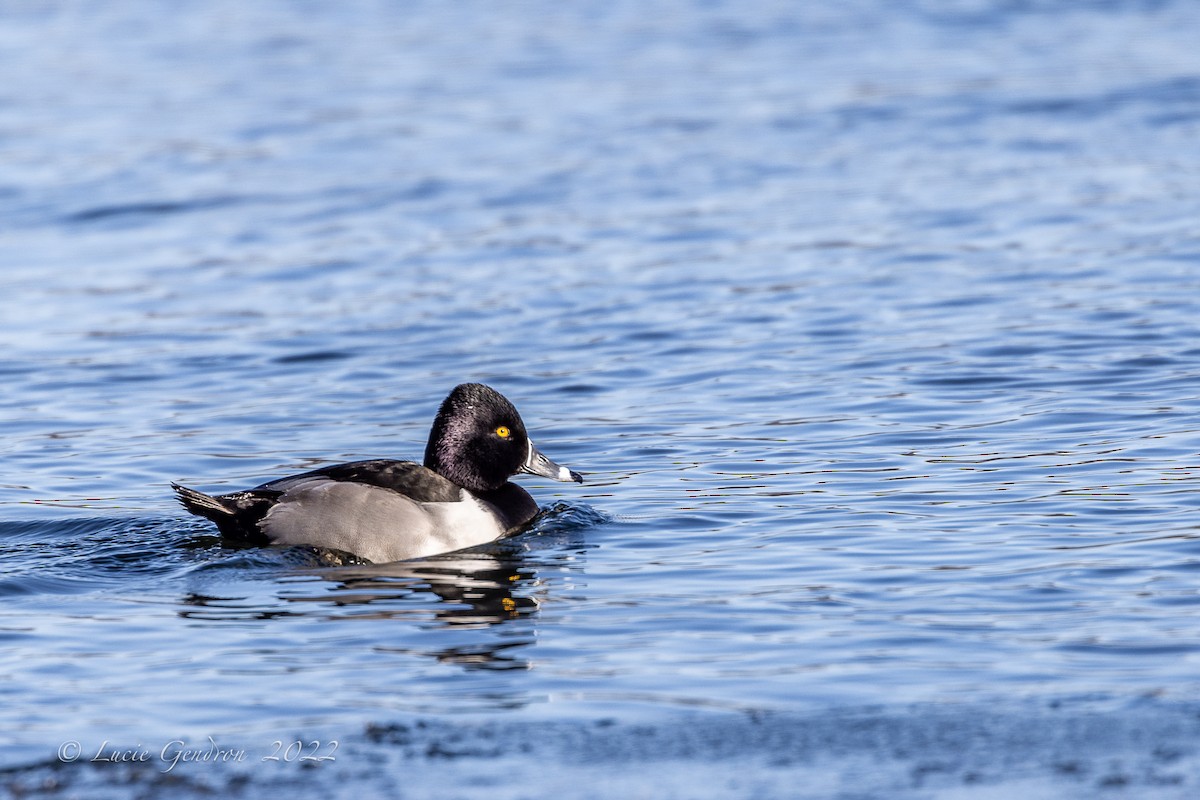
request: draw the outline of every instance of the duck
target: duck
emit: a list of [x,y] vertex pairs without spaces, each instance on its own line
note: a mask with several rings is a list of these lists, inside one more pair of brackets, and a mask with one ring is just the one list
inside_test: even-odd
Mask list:
[[321,551],[333,551],[373,563],[410,560],[480,545],[517,533],[536,516],[540,508],[528,492],[508,479],[522,472],[564,482],[583,483],[583,476],[547,458],[533,443],[515,406],[494,388],[478,383],[456,385],[440,406],[434,419],[421,465],[411,461],[376,459],[336,464],[268,482],[251,489],[212,496],[174,482],[170,483],[186,511],[214,522],[220,534],[229,540],[260,545],[304,546]]

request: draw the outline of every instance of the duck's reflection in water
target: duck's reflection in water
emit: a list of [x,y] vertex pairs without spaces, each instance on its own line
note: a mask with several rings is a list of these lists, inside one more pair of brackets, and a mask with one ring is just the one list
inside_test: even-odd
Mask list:
[[[518,653],[534,643],[536,618],[540,606],[554,594],[577,591],[586,546],[571,533],[537,537],[535,550],[524,536],[469,550],[411,561],[382,564],[358,563],[340,553],[292,550],[286,557],[295,569],[262,584],[250,596],[234,597],[195,592],[184,597],[182,616],[209,621],[298,617],[325,621],[354,622],[405,619],[411,624],[393,629],[369,646],[373,652],[418,655],[472,669],[511,670],[529,669],[530,663]],[[261,550],[240,554],[255,560],[263,558]]]
[[[490,628],[525,617],[528,623],[493,632],[498,635],[471,636],[467,641],[433,650],[421,649],[421,653],[439,661],[476,669],[529,669],[529,662],[514,653],[535,641],[532,619],[539,606],[539,586],[536,570],[516,553],[470,551],[430,558],[419,561],[329,567],[319,572],[331,589],[317,596],[288,596],[292,602],[322,602],[333,606],[326,618],[378,619],[401,616],[424,618],[426,624],[463,631]],[[408,647],[376,646],[376,651],[414,652]]]
[[377,606],[369,610],[360,608],[353,613],[356,618],[385,617],[411,614],[414,609],[396,608],[393,602],[400,596],[433,594],[440,602],[428,608],[437,622],[449,626],[487,627],[511,620],[537,609],[538,601],[535,594],[527,593],[538,585],[535,569],[513,556],[500,557],[492,553],[467,552],[430,558],[419,561],[339,566],[322,569],[318,574],[332,585],[328,593],[310,597],[287,597],[294,602],[312,601],[326,603],[348,610],[364,606]]

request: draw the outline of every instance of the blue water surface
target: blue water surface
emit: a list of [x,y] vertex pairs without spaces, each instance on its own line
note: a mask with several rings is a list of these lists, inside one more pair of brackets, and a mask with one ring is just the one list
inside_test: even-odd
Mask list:
[[[1200,403],[1200,6],[1186,1],[737,2],[176,2],[28,3],[0,9],[0,791],[22,797],[297,796],[950,798],[1195,797],[1200,790]],[[436,405],[455,383],[489,382],[514,400],[543,451],[587,476],[583,487],[521,478],[546,511],[525,534],[471,551],[404,564],[332,566],[301,550],[233,548],[173,503],[168,481],[227,491],[341,459],[420,456]]]

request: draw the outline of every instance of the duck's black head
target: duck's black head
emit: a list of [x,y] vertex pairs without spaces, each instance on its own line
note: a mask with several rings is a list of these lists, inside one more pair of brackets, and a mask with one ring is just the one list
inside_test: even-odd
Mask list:
[[442,404],[435,418],[425,452],[424,465],[458,485],[475,492],[489,491],[503,486],[510,477],[520,472],[529,472],[558,480],[582,482],[581,476],[549,460],[532,445],[518,411],[506,398],[486,385],[469,383],[456,386]]

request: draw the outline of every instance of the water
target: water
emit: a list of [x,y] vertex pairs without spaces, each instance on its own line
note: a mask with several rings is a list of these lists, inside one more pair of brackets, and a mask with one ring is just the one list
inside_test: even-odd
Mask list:
[[[19,796],[365,795],[943,798],[1194,797],[1200,782],[1200,455],[1200,199],[1198,7],[1186,2],[735,3],[218,3],[10,4],[0,15],[0,375],[0,642],[0,787]],[[522,479],[546,511],[529,532],[500,544],[413,564],[329,568],[302,551],[232,549],[174,505],[167,481],[233,489],[340,459],[419,456],[438,401],[462,380],[486,381],[513,398],[542,450],[588,477],[583,487]]]

